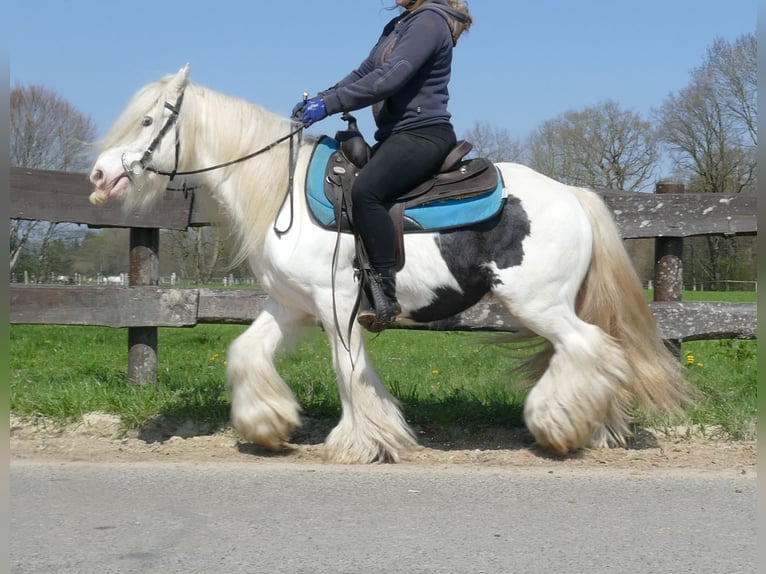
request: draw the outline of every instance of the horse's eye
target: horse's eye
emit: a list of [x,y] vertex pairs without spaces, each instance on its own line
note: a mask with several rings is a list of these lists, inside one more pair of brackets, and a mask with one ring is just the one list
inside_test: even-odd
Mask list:
[[145,116],[142,121],[142,126],[146,127],[150,126],[153,122],[153,118],[149,116]]

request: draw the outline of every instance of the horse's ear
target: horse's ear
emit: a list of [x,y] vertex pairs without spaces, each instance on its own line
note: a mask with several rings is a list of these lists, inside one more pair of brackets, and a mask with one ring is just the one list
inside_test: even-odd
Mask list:
[[170,85],[173,90],[178,94],[182,93],[189,81],[189,74],[190,66],[188,63],[182,68],[181,68],[173,79]]

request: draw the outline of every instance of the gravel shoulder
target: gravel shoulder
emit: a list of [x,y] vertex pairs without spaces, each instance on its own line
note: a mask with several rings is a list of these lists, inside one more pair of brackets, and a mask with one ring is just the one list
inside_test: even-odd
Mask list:
[[[617,471],[635,474],[666,472],[756,474],[757,460],[757,441],[732,441],[718,436],[712,431],[703,436],[680,429],[661,433],[640,429],[629,448],[587,450],[564,457],[552,456],[537,448],[526,429],[485,429],[468,433],[454,429],[447,434],[419,429],[421,448],[407,456],[401,468],[431,468],[438,466],[458,470],[476,467],[503,467],[553,472],[562,471]],[[94,462],[215,462],[305,464],[323,464],[321,438],[329,430],[308,420],[293,438],[294,443],[282,452],[274,453],[240,440],[234,430],[228,428],[210,432],[188,423],[173,427],[160,423],[139,432],[122,432],[117,417],[91,412],[78,422],[64,425],[42,420],[23,420],[12,415],[10,422],[10,453],[12,459]]]

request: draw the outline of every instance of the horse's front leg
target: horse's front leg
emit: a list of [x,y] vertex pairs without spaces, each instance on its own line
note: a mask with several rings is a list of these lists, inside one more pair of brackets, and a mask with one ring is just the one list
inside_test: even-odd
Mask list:
[[251,326],[229,346],[227,361],[227,380],[232,392],[231,405],[231,423],[244,439],[274,450],[282,449],[293,431],[300,424],[300,407],[290,389],[278,373],[274,364],[274,355],[282,343],[291,337],[306,324],[308,317],[305,313],[282,307],[269,298],[260,314]]
[[377,374],[367,355],[363,330],[355,321],[351,334],[344,326],[348,325],[347,315],[339,313],[345,319],[337,323],[344,325],[337,327],[335,318],[328,315],[321,319],[330,344],[342,408],[342,416],[339,423],[328,436],[325,442],[325,458],[332,462],[346,464],[378,462],[398,462],[403,454],[417,447],[417,440],[404,418],[397,399],[391,395]]

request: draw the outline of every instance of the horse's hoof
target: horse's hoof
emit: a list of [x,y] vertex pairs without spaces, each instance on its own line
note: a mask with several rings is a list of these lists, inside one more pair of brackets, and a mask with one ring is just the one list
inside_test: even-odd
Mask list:
[[251,421],[247,422],[234,418],[231,423],[242,439],[248,442],[256,444],[272,451],[282,451],[286,446],[290,436],[296,425],[288,423],[285,421],[280,421],[281,424],[269,423],[254,423]]

